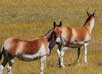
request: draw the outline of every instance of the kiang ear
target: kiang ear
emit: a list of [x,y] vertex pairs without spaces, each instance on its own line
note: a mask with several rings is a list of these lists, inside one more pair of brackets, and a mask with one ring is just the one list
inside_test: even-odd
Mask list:
[[62,22],[61,20],[59,26],[62,26]]
[[54,20],[53,25],[54,28],[56,26],[56,22]]
[[96,16],[96,10],[94,10],[93,15],[94,16]]
[[87,11],[86,11],[88,16],[91,14]]

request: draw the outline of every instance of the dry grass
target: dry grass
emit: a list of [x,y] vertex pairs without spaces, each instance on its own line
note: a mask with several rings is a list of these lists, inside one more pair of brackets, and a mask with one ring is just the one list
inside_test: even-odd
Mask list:
[[[95,27],[92,35],[92,39],[88,48],[89,48],[88,57],[89,64],[87,65],[83,63],[83,57],[84,53],[83,52],[84,50],[81,51],[80,65],[74,64],[76,65],[71,64],[75,61],[76,57],[76,49],[74,50],[68,50],[66,53],[64,58],[66,67],[67,68],[63,69],[58,68],[57,64],[57,56],[56,51],[57,47],[55,47],[53,52],[52,52],[51,56],[48,57],[45,69],[45,74],[102,74],[102,38],[101,32],[102,34],[102,1],[100,0],[73,0],[75,1],[69,0],[1,0],[0,3],[0,43],[4,43],[2,42],[7,38],[11,36],[15,36],[19,38],[32,38],[37,36],[41,36],[45,34],[52,26],[52,22],[55,21],[59,22],[61,20],[63,21],[63,25],[71,26],[75,26],[75,27],[83,24],[86,18],[87,18],[86,11],[87,10],[91,11],[96,10],[96,14]],[[13,67],[13,74],[39,74],[39,61],[30,62],[28,63],[16,60],[16,61]],[[5,73],[3,74],[6,74],[6,70],[5,68]],[[72,65],[69,65],[70,64]]]

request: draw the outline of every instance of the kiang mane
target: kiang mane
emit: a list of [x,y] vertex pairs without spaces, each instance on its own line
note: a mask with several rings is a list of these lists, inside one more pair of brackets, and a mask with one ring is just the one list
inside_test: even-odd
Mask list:
[[86,20],[84,25],[84,27],[87,23],[91,18],[91,16],[89,16]]

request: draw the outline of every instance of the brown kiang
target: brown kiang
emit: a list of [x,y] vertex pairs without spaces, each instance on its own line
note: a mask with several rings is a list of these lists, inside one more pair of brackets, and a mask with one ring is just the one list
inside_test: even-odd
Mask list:
[[56,27],[60,27],[62,25],[60,22],[60,25],[56,25],[54,21],[53,26],[53,28],[49,30],[45,36],[37,37],[36,38],[27,40],[15,38],[16,37],[11,37],[5,40],[3,44],[2,45],[1,51],[0,54],[0,59],[1,59],[3,54],[4,58],[2,64],[0,66],[0,74],[3,74],[3,70],[7,63],[8,63],[8,74],[12,74],[11,70],[12,68],[13,62],[14,64],[14,59],[17,58],[24,61],[32,61],[38,59],[42,60],[41,61],[40,72],[40,74],[43,74],[44,68],[44,64],[46,60],[46,58],[51,52],[51,51],[55,45],[56,44],[56,40],[57,36],[59,36],[56,30],[55,31]]
[[[78,53],[77,60],[79,63],[80,49],[83,45],[85,50],[85,51],[84,55],[85,53],[84,60],[86,64],[87,62],[87,46],[91,38],[91,34],[94,26],[95,12],[91,13],[91,14],[87,12],[88,18],[86,20],[84,25],[80,27],[75,28],[71,27],[65,26],[60,27],[59,30],[61,34],[60,33],[61,37],[61,40],[57,42],[60,42],[58,44],[58,48],[57,52],[58,54],[59,66],[61,67],[65,67],[63,62],[63,58],[65,50],[69,47],[74,48],[78,48]],[[63,50],[62,48],[63,45]]]

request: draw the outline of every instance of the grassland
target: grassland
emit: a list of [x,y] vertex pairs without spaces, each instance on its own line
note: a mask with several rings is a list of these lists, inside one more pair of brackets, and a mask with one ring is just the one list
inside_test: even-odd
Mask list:
[[[52,26],[52,22],[55,21],[58,23],[61,19],[63,21],[63,25],[76,27],[82,25],[87,17],[86,10],[90,11],[96,10],[95,28],[94,29],[92,35],[92,39],[88,47],[88,58],[89,64],[87,64],[87,65],[83,63],[83,55],[84,55],[83,51],[84,51],[83,49],[81,50],[80,65],[74,64],[76,65],[71,64],[75,61],[76,57],[76,49],[73,50],[71,49],[67,51],[64,57],[66,67],[67,68],[63,69],[58,68],[57,64],[57,56],[56,51],[57,47],[55,47],[51,55],[47,59],[47,61],[45,69],[45,74],[102,74],[102,34],[101,36],[102,30],[102,0],[1,0],[0,3],[0,44],[7,38],[11,36],[15,36],[19,38],[25,38],[23,39],[33,38],[37,36],[43,36]],[[16,60],[14,65],[13,66],[13,74],[39,74],[39,61],[29,62],[25,62],[17,60]],[[7,73],[5,68],[5,74]]]

